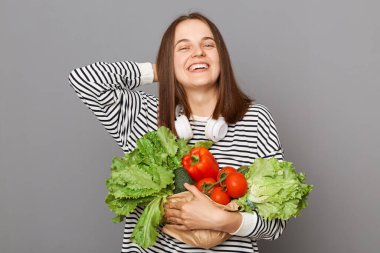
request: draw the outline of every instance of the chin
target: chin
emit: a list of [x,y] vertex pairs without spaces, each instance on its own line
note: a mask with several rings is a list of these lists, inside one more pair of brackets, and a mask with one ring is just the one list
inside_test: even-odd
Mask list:
[[195,88],[199,88],[210,87],[215,86],[215,83],[209,82],[206,83],[202,82],[196,82],[191,84],[190,83],[187,87]]
[[193,77],[189,78],[185,78],[181,80],[179,80],[177,79],[180,84],[186,89],[186,88],[209,87],[215,85],[217,81],[218,80],[213,78],[207,77],[200,77],[196,78]]
[[217,82],[212,78],[203,77],[199,77],[197,78],[189,78],[186,83],[190,84],[188,85],[203,86],[211,85]]

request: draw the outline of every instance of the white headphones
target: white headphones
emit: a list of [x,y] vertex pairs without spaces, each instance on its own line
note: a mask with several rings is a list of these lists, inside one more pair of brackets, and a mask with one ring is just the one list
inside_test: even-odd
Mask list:
[[[211,118],[207,121],[205,129],[205,136],[214,142],[216,142],[224,138],[228,130],[228,126],[223,117],[220,117],[216,120]],[[181,105],[177,105],[175,112],[176,114],[175,128],[177,133],[180,138],[190,139],[194,136],[188,118],[183,113],[183,108]]]

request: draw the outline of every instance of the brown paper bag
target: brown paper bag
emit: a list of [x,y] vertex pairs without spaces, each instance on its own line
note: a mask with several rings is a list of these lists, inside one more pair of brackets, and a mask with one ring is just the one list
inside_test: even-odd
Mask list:
[[[166,224],[162,229],[163,232],[187,244],[201,248],[208,249],[220,244],[232,236],[229,233],[212,230],[191,230],[185,231],[179,230],[174,228],[174,225]],[[175,202],[182,201],[187,202],[193,200],[193,194],[188,191],[168,196],[168,202]],[[223,205],[216,203],[215,204],[221,207],[225,210],[230,211],[238,211],[239,206],[235,201],[231,201],[228,205]]]

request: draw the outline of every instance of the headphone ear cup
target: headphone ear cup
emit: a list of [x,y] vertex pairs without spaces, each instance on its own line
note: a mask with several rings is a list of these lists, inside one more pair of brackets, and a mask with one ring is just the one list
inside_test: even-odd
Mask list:
[[226,135],[228,130],[228,126],[223,117],[221,117],[216,120],[214,119],[209,119],[206,125],[205,132],[206,137],[214,142],[217,142],[224,138]]
[[184,115],[182,115],[178,117],[175,122],[175,128],[179,138],[190,139],[193,137],[193,133],[189,122],[187,117]]

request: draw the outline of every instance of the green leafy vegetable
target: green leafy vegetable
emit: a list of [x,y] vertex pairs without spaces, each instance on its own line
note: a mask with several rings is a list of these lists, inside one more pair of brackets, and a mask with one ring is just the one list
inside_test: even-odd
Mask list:
[[242,207],[244,211],[251,211],[255,208],[261,217],[270,220],[277,218],[285,220],[299,215],[301,210],[307,207],[307,196],[311,191],[313,186],[304,183],[305,175],[301,173],[298,174],[291,162],[283,161],[284,162],[279,161],[275,158],[265,159],[261,158],[257,158],[249,168],[245,175],[247,180],[249,189],[245,195],[238,199],[238,204]]
[[213,144],[213,142],[209,140],[207,141],[200,141],[195,144],[194,147],[203,147],[207,149],[211,149],[210,148]]
[[186,139],[181,139],[177,140],[175,135],[166,127],[160,127],[158,130],[150,132],[137,140],[136,147],[132,152],[126,154],[122,157],[114,157],[111,166],[111,175],[106,181],[106,185],[109,192],[105,200],[110,210],[118,215],[111,220],[114,222],[120,222],[138,206],[146,206],[132,234],[131,240],[145,248],[152,246],[155,242],[158,234],[157,229],[164,215],[163,206],[167,196],[173,194],[174,186],[174,170],[181,166],[181,160],[184,154],[188,153],[192,147],[188,145]]
[[157,197],[147,205],[144,211],[140,217],[137,223],[135,228],[132,233],[131,237],[131,241],[138,243],[141,247],[147,248],[153,245],[156,240],[158,233],[157,229],[162,220],[164,212],[163,205],[166,199],[166,196]]

